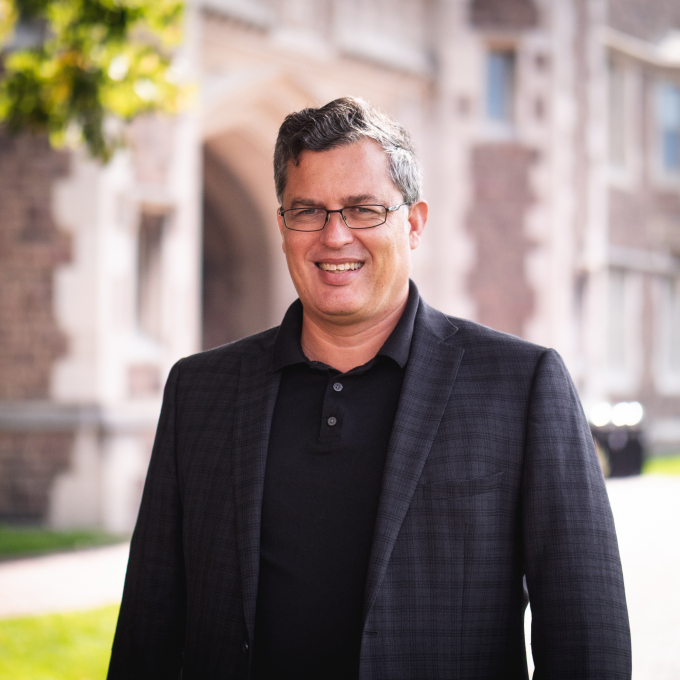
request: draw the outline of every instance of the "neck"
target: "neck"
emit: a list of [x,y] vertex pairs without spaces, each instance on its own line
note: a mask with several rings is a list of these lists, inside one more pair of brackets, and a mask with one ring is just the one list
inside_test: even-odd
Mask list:
[[397,324],[405,308],[408,298],[408,288],[399,304],[378,318],[374,317],[354,324],[340,325],[326,319],[310,315],[303,308],[303,321],[301,339],[302,349],[306,357],[312,361],[322,362],[344,373],[371,360],[378,352]]

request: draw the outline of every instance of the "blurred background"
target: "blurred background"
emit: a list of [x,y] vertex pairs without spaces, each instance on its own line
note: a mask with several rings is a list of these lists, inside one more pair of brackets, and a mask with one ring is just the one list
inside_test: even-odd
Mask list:
[[[143,111],[124,126],[125,145],[115,149],[106,163],[93,158],[84,144],[50,145],[46,135],[0,131],[0,522],[122,535],[133,530],[167,372],[178,358],[278,324],[295,295],[280,247],[271,162],[277,128],[289,112],[346,95],[360,96],[391,114],[411,131],[423,164],[431,218],[412,273],[423,297],[439,309],[557,349],[566,360],[589,417],[605,474],[623,478],[648,470],[680,472],[680,3],[676,0],[193,0],[184,4],[183,37],[172,53],[172,73],[193,88],[191,102],[174,115]],[[632,478],[609,483],[611,502],[629,519],[618,535],[631,564],[642,549],[649,561],[658,547],[673,566],[662,594],[639,590],[640,612],[651,598],[678,599],[677,485],[634,485]],[[667,636],[668,659],[650,651],[635,678],[680,678],[680,621],[644,611],[641,632],[655,616]],[[30,42],[31,22],[20,23],[5,44],[5,55]],[[114,57],[107,65],[110,80],[124,80],[128,66]],[[154,99],[139,79],[133,89],[142,100]],[[640,581],[660,583],[640,563]]]

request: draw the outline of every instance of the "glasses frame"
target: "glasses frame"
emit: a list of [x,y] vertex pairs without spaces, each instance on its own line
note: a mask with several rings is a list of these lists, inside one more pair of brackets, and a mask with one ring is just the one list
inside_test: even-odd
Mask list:
[[[362,204],[346,206],[341,209],[330,210],[319,208],[325,210],[326,216],[322,227],[318,229],[306,230],[292,228],[286,224],[285,214],[294,210],[300,210],[305,208],[303,207],[293,208],[285,210],[280,206],[277,212],[282,219],[285,227],[290,230],[303,233],[315,233],[323,230],[328,223],[332,213],[339,213],[346,227],[353,230],[361,230],[374,228],[380,226],[386,222],[388,214],[397,210],[406,205],[413,205],[408,202],[403,202],[399,204],[391,207],[378,204]],[[384,220],[378,224],[365,227],[351,227],[347,222],[343,211],[349,209],[358,207],[381,207],[386,211]]]

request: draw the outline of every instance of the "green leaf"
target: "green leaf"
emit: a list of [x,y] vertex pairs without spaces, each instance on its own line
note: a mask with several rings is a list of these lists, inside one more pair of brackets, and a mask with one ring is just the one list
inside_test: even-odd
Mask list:
[[[92,155],[106,162],[123,139],[107,137],[104,122],[111,115],[128,121],[138,115],[155,111],[176,113],[187,99],[188,88],[177,83],[171,71],[172,48],[180,43],[184,3],[177,0],[0,0],[0,34],[11,47],[4,60],[4,72],[0,81],[0,120],[13,133],[25,131],[48,134],[55,145],[64,144],[68,131],[77,128]],[[18,17],[23,21],[44,22],[46,39],[37,47],[12,50],[10,35]]]

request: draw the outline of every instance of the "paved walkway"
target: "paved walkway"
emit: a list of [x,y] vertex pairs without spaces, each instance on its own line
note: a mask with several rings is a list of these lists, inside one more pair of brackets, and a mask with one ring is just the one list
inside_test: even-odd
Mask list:
[[[633,642],[633,680],[680,680],[680,477],[650,476],[610,480],[607,486],[616,522],[625,579]],[[91,608],[120,600],[129,547],[125,544],[73,553],[0,563],[0,617],[4,617]]]
[[8,617],[65,611],[88,609],[120,601],[129,551],[129,543],[100,548],[0,563],[0,617]]
[[633,644],[633,680],[680,680],[680,477],[647,476],[613,480],[608,481],[608,491],[615,519],[623,567]]
[[[633,649],[633,680],[680,680],[680,477],[646,476],[607,480],[607,488],[615,520],[624,575]],[[531,620],[529,611],[526,626],[528,640]]]

